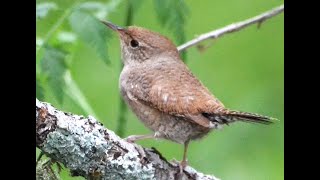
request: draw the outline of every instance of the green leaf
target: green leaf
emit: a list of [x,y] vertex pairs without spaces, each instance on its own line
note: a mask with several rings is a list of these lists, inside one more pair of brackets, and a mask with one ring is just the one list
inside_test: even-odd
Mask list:
[[55,48],[48,46],[44,46],[44,52],[43,57],[40,62],[41,62],[41,69],[43,73],[47,76],[47,81],[50,88],[60,104],[62,104],[63,100],[63,90],[65,86],[65,83],[63,77],[65,73],[66,69],[65,59],[66,53],[60,49]]
[[126,3],[130,3],[130,5],[131,5],[134,12],[135,13],[140,11],[140,8],[142,4],[145,0],[130,0]]
[[106,9],[107,5],[106,7],[105,3],[92,1],[88,1],[90,2],[85,2],[80,4],[79,7],[79,9],[89,11],[89,12],[94,14],[95,17],[103,19],[107,16],[105,15],[109,12]]
[[183,0],[154,0],[154,4],[156,12],[158,16],[158,19],[162,25],[171,30],[172,30],[176,38],[176,39],[180,44],[184,42],[185,38],[185,34],[184,29],[186,18],[189,13],[187,6]]
[[[175,37],[178,44],[182,44],[186,41],[184,28],[187,15],[189,14],[189,11],[187,6],[184,1],[185,0],[154,0],[154,4],[156,12],[158,16],[158,21],[159,19],[160,23],[173,32]],[[182,59],[186,61],[186,52],[182,52]]]
[[121,0],[111,0],[106,3],[103,3],[95,1],[91,1],[82,3],[79,5],[79,9],[88,11],[93,13],[96,18],[101,19],[105,19],[109,14],[115,10],[118,5],[123,1]]
[[69,18],[70,25],[74,32],[79,36],[81,40],[88,44],[88,46],[94,49],[102,60],[107,64],[109,64],[109,62],[107,52],[107,45],[106,41],[109,36],[109,34],[105,26],[98,20],[88,13],[85,12],[80,10],[77,10],[73,11]]

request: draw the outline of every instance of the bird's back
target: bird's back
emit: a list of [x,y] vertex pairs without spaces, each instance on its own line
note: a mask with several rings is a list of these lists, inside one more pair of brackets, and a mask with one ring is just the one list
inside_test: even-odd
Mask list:
[[169,61],[165,56],[164,60],[159,60],[151,65],[146,65],[149,66],[147,76],[153,76],[151,82],[151,88],[149,92],[148,101],[154,102],[152,104],[161,110],[161,111],[175,114],[196,114],[200,112],[215,112],[224,107],[224,106],[192,73],[184,63],[180,60],[173,60]]

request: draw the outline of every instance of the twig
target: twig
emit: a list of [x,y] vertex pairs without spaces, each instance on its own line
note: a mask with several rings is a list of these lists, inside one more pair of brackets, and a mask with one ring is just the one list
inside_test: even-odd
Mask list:
[[36,98],[36,146],[40,149],[49,157],[53,158],[55,161],[63,163],[66,167],[70,169],[72,175],[82,176],[88,179],[100,179],[104,180],[109,179],[177,179],[177,177],[184,179],[219,180],[213,176],[209,175],[205,175],[188,166],[180,176],[178,163],[170,162],[163,158],[159,152],[153,149],[143,148],[136,144],[129,143],[122,139],[113,132],[105,128],[94,118],[90,116],[86,118],[82,116],[66,113],[56,109],[48,103],[41,102]]
[[264,21],[270,18],[279,14],[284,11],[284,4],[280,6],[275,8],[271,10],[249,19],[235,23],[231,24],[219,29],[203,34],[198,37],[179,46],[178,49],[180,52],[186,50],[186,49],[195,45],[205,40],[210,39],[215,39],[225,34],[234,32],[244,28],[250,25],[257,23],[259,27],[263,21]]

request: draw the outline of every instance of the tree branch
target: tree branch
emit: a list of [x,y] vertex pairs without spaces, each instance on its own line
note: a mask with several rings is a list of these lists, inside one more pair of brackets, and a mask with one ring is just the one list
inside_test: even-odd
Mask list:
[[40,101],[36,98],[36,145],[49,157],[64,164],[71,172],[72,176],[82,176],[88,179],[155,179],[190,179],[213,180],[218,180],[216,177],[202,174],[190,167],[186,167],[184,172],[180,176],[178,163],[174,162],[168,162],[155,148],[151,149],[143,148],[136,144],[129,143],[122,139],[113,132],[105,128],[97,120],[90,116],[86,118],[80,115],[76,115],[59,111],[49,104]]
[[280,5],[280,6],[252,18],[239,22],[231,24],[219,29],[203,34],[194,39],[189,41],[186,43],[181,45],[177,48],[179,52],[186,50],[186,49],[196,45],[205,40],[210,39],[215,39],[225,34],[234,32],[244,28],[250,25],[257,23],[259,27],[262,22],[270,18],[279,14],[284,11],[284,5]]

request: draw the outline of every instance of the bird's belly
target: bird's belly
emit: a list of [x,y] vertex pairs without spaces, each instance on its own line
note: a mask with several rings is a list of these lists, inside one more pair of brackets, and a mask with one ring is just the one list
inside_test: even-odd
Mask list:
[[183,117],[179,117],[177,116],[171,115],[161,112],[154,108],[146,105],[138,101],[131,98],[125,93],[122,92],[123,97],[132,110],[136,115],[144,124],[147,127],[156,133],[158,138],[164,138],[182,144],[187,141],[197,139],[202,137],[208,133],[210,129],[191,122]]
[[206,128],[195,123],[194,123],[187,119],[182,117],[179,117],[171,115],[163,115],[157,132],[161,133],[164,139],[165,138],[182,144],[189,140],[193,140],[198,139],[206,135],[210,130],[209,128]]

